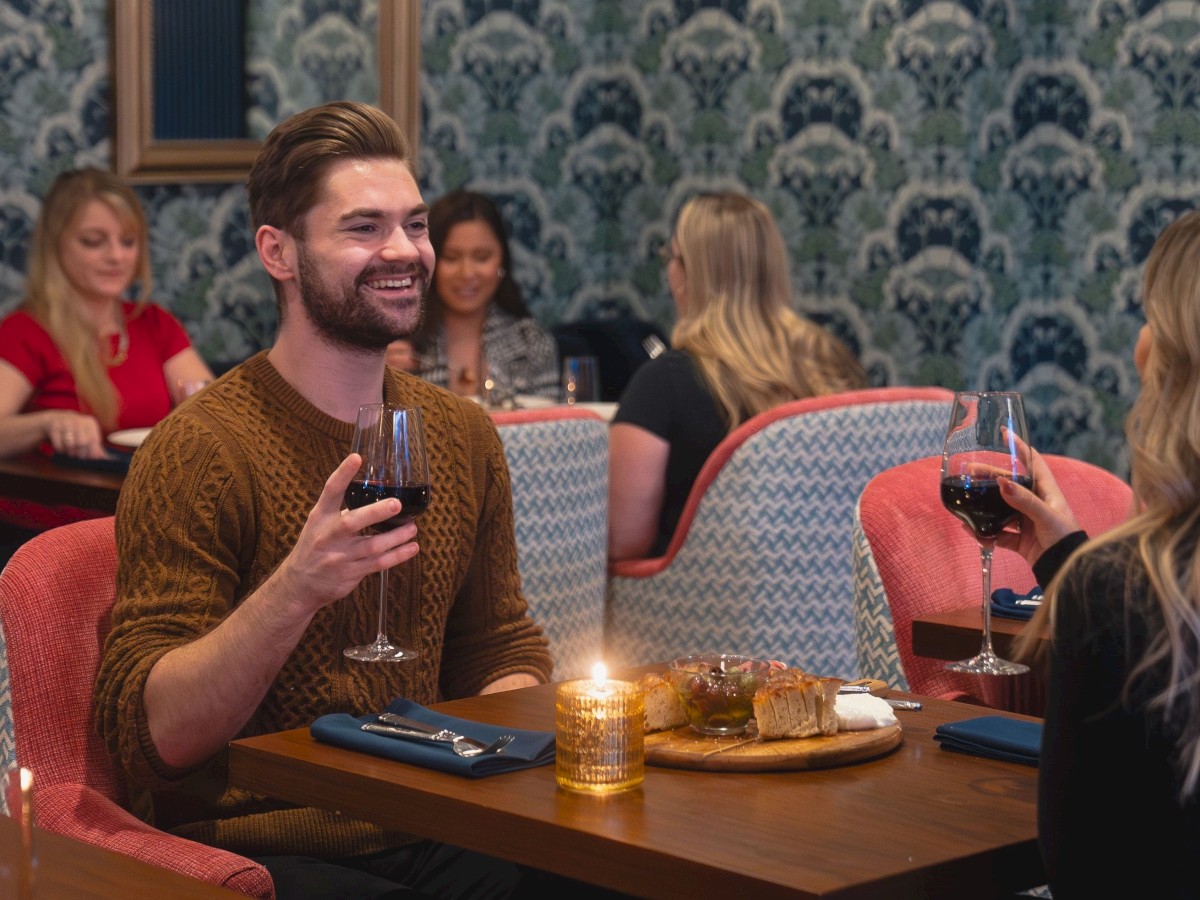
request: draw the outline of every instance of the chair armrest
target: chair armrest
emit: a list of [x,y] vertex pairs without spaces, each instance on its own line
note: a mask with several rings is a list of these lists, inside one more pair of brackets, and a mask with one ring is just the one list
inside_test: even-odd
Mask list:
[[35,796],[35,819],[38,827],[199,880],[219,885],[251,896],[274,900],[274,886],[266,869],[257,863],[233,853],[163,832],[140,820],[94,789],[83,785],[65,782],[38,786]]

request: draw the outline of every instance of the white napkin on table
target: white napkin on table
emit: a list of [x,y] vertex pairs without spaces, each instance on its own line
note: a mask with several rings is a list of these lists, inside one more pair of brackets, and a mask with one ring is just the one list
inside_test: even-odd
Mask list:
[[898,721],[891,706],[883,699],[869,694],[839,694],[836,698],[836,709],[839,731],[867,730],[896,724]]

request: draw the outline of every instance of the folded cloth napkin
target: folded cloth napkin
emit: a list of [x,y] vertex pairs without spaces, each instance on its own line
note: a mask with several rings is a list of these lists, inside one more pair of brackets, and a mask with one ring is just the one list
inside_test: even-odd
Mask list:
[[[993,591],[991,601],[991,614],[1008,618],[1026,620],[1032,617],[1040,605],[1043,595],[1042,587],[1036,585],[1026,594],[1018,594],[1009,588],[1001,588]],[[1018,604],[1018,601],[1037,601],[1032,604],[1027,602]]]
[[891,706],[884,699],[868,694],[841,694],[836,697],[836,709],[839,731],[869,730],[894,724],[898,721]]
[[941,725],[935,729],[934,740],[940,743],[943,749],[991,758],[1006,760],[1034,766],[1038,766],[1042,728],[1041,723],[1012,719],[1002,716],[985,716]]
[[449,745],[409,740],[362,731],[360,725],[377,720],[375,715],[356,717],[343,713],[324,715],[311,724],[310,733],[316,740],[410,764],[474,778],[543,765],[555,760],[555,738],[553,733],[515,729],[451,717],[434,711],[401,697],[390,704],[387,711],[453,731],[464,736],[489,743],[506,733],[516,737],[502,752],[473,757],[459,757]]

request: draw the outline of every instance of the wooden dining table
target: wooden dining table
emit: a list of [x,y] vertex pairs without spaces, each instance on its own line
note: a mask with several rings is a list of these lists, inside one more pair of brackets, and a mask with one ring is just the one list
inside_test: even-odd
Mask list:
[[[476,779],[429,770],[318,742],[304,728],[237,740],[230,745],[230,784],[293,803],[324,808],[420,836],[476,850],[633,895],[649,897],[728,896],[824,898],[990,897],[1042,884],[1044,875],[1036,841],[1036,768],[943,750],[932,738],[937,725],[984,714],[978,707],[925,699],[922,711],[899,711],[904,741],[878,758],[830,768],[759,772],[719,772],[648,765],[641,787],[602,797],[558,788],[553,764]],[[553,731],[555,685],[544,685],[435,705],[437,710],[462,718],[517,728]]]
[[63,505],[99,511],[110,514],[115,512],[118,497],[125,479],[124,472],[94,469],[57,463],[40,454],[30,453],[14,457],[0,458],[0,497],[32,501],[49,505]]

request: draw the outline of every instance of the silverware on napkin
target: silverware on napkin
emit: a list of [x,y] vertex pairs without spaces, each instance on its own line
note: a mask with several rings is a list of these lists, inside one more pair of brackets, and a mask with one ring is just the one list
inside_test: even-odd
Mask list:
[[495,742],[488,744],[443,728],[393,713],[386,712],[377,715],[378,721],[386,724],[368,723],[363,725],[361,730],[397,737],[445,743],[449,743],[456,752],[464,756],[501,752],[513,739],[513,735],[503,735]]

